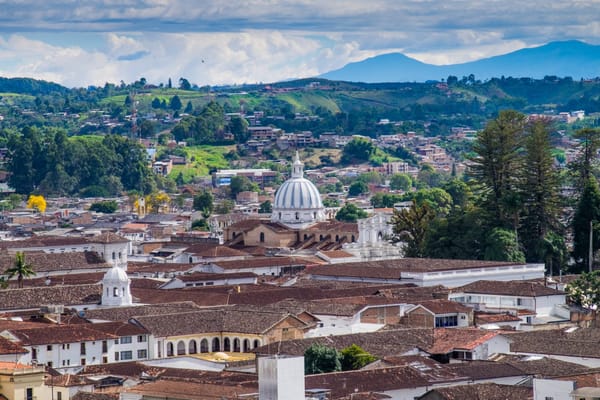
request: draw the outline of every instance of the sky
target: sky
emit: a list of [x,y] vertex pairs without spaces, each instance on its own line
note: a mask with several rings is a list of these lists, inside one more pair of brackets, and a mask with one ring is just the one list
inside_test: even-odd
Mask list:
[[56,82],[69,87],[84,87],[107,83],[133,82],[143,77],[151,84],[166,83],[170,77],[175,84],[182,77],[199,86],[282,81],[288,79],[312,77],[379,54],[399,52],[424,62],[441,65],[471,61],[560,40],[581,40],[594,45],[600,44],[600,0],[543,1],[489,0],[472,1],[450,0],[182,0],[0,0],[0,77],[28,77]]

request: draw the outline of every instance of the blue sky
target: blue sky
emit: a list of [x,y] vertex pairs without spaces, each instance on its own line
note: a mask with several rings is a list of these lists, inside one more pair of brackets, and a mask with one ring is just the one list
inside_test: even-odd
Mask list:
[[600,0],[542,1],[487,0],[483,1],[383,0],[358,1],[354,0],[140,0],[46,0],[43,8],[38,0],[0,0],[0,77],[26,76],[57,82],[71,87],[135,81],[143,76],[151,83],[166,83],[170,76],[175,83],[181,76],[198,85],[234,84],[277,81],[292,78],[315,76],[352,62],[384,53],[401,52],[422,61],[437,64],[465,62],[559,40],[579,39],[591,44],[600,44]]

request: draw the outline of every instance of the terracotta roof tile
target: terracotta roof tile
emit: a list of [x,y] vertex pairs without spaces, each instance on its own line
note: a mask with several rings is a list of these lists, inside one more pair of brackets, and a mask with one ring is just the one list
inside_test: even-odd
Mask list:
[[418,399],[426,400],[430,399],[443,400],[468,400],[472,399],[501,400],[529,400],[533,399],[533,389],[529,387],[509,385],[501,385],[493,383],[483,383],[479,384],[474,384],[450,386],[432,389]]
[[456,349],[467,350],[471,350],[491,339],[498,335],[497,332],[485,330],[469,328],[438,328],[434,330],[434,342],[432,346],[424,348],[424,350],[431,354],[447,354]]
[[548,287],[536,283],[520,281],[493,281],[481,280],[456,288],[452,289],[452,292],[459,293],[468,293],[487,294],[506,295],[528,297],[535,297],[555,295],[564,295],[564,292]]
[[44,305],[53,304],[73,305],[78,304],[99,304],[101,297],[101,284],[89,284],[87,285],[55,286],[4,290],[0,291],[0,307],[5,310],[38,308]]

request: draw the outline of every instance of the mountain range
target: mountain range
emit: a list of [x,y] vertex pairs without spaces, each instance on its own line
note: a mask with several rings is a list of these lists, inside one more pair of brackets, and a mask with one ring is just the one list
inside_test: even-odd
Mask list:
[[538,47],[523,49],[506,54],[465,63],[448,65],[436,65],[424,63],[400,53],[391,53],[369,58],[359,62],[350,63],[340,69],[328,72],[320,76],[325,79],[355,82],[377,83],[382,82],[420,82],[445,79],[450,75],[457,76],[459,80],[464,76],[474,75],[476,79],[483,80],[502,76],[540,78],[546,76],[571,77],[576,80],[596,77],[600,77],[600,46],[592,45],[576,40],[552,42]]

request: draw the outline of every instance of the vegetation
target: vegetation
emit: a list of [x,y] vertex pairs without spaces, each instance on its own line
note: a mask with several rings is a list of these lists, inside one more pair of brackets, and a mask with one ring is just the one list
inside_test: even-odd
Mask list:
[[365,218],[368,216],[367,212],[359,208],[353,203],[347,203],[336,213],[335,219],[339,221],[350,222],[355,222],[359,219]]
[[565,289],[570,300],[575,304],[593,311],[596,313],[600,304],[600,270],[589,272],[584,272],[576,279],[568,284]]
[[89,210],[91,211],[103,213],[108,214],[114,213],[118,208],[118,205],[116,201],[112,200],[108,200],[106,201],[102,201],[96,202],[91,204]]
[[341,359],[341,366],[343,371],[358,370],[371,363],[377,360],[378,358],[367,352],[359,346],[353,343],[352,345],[340,351]]
[[16,252],[13,266],[4,271],[7,280],[9,280],[16,276],[18,284],[18,288],[23,288],[23,282],[24,278],[36,275],[32,265],[27,263],[23,252]]
[[304,354],[305,370],[306,375],[316,374],[339,371],[342,369],[340,359],[340,355],[336,349],[316,343],[307,348]]

